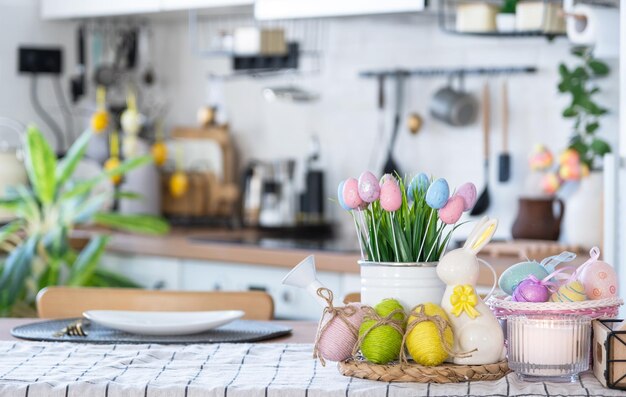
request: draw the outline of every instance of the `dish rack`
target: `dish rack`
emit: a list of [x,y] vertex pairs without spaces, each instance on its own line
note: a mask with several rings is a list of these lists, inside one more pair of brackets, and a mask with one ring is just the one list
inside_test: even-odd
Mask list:
[[612,298],[597,300],[589,300],[577,302],[519,302],[513,301],[502,296],[493,296],[487,300],[486,304],[490,307],[492,311],[498,318],[503,319],[511,315],[561,314],[572,314],[589,316],[593,319],[604,318],[613,318],[617,316],[619,308],[624,302],[621,298]]

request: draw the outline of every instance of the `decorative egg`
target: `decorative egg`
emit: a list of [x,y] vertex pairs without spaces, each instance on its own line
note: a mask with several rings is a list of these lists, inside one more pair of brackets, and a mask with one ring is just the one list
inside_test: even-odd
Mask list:
[[446,180],[441,178],[434,181],[428,188],[426,195],[426,202],[431,208],[436,209],[441,209],[445,205],[448,200],[449,196],[449,188],[448,184]]
[[545,302],[549,300],[551,294],[548,288],[544,285],[532,279],[526,279],[518,284],[513,293],[513,300],[519,302]]
[[429,186],[430,181],[427,175],[423,173],[419,173],[413,177],[411,181],[407,190],[407,194],[410,201],[415,201],[414,192],[416,189],[420,192],[426,192]]
[[579,277],[580,282],[583,284],[586,295],[591,300],[605,299],[617,296],[618,292],[618,288],[617,275],[613,267],[607,263],[602,261],[596,261],[584,267]]
[[587,299],[585,288],[581,282],[577,280],[573,281],[561,286],[556,292],[551,295],[550,300],[552,302],[574,302],[583,301]]
[[121,114],[120,121],[123,131],[132,135],[139,133],[143,119],[140,113],[139,113],[134,109],[127,109]]
[[402,193],[398,185],[395,181],[389,180],[382,185],[380,193],[380,203],[383,209],[390,212],[394,212],[398,210],[401,206],[402,202]]
[[363,202],[359,195],[358,190],[358,181],[354,178],[349,178],[344,182],[343,195],[343,200],[347,207],[351,209],[355,209],[364,203]]
[[535,261],[524,262],[518,263],[510,267],[503,272],[499,279],[498,285],[503,291],[509,295],[512,295],[515,289],[523,280],[527,279],[529,275],[533,275],[538,279],[544,279],[549,273],[547,269],[539,263]]
[[369,171],[364,171],[360,176],[358,180],[358,192],[360,197],[364,202],[369,203],[373,202],[379,198],[381,188],[376,177]]
[[338,202],[343,209],[348,211],[352,209],[348,206],[347,206],[343,198],[343,193],[344,189],[345,181],[341,181],[338,186],[337,193]]
[[477,200],[477,191],[476,187],[473,183],[469,182],[460,186],[456,191],[455,196],[459,196],[463,198],[464,202],[464,211],[468,211],[473,208]]
[[324,332],[320,334],[318,344],[319,354],[325,359],[331,361],[342,361],[352,356],[352,351],[357,341],[358,335],[358,330],[362,322],[364,313],[362,309],[362,305],[358,303],[352,303],[347,305],[355,310],[354,314],[340,318],[335,316],[330,318],[321,318],[324,327]]
[[454,224],[459,220],[461,216],[464,211],[465,203],[463,198],[455,195],[449,199],[443,208],[439,209],[438,214],[441,221],[449,225]]
[[390,180],[392,181],[396,181],[397,182],[396,178],[391,174],[387,173],[388,174],[384,174],[380,179],[379,184],[380,188],[386,182]]

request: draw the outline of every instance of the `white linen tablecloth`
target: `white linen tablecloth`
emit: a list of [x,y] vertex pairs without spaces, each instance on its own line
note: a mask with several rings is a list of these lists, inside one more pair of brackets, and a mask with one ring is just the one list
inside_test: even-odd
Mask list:
[[512,374],[496,382],[473,382],[443,385],[439,384],[390,383],[357,379],[340,375],[334,362],[322,367],[312,356],[312,344],[225,344],[203,345],[106,345],[36,342],[0,342],[0,396],[54,396],[71,397],[140,396],[144,397],[241,396],[369,396],[462,396],[466,395],[487,396],[532,396],[536,395],[601,396],[626,395],[622,392],[603,388],[591,373],[585,373],[579,382],[570,384],[532,383],[521,382]]

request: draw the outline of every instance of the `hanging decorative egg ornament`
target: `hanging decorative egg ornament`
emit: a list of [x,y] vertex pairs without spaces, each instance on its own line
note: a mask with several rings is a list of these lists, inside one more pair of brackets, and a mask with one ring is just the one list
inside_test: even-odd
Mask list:
[[517,286],[524,280],[528,278],[528,276],[532,275],[538,279],[544,279],[549,273],[547,269],[539,263],[535,261],[528,261],[515,264],[504,271],[500,277],[498,283],[499,287],[508,295],[512,295]]
[[170,177],[169,184],[169,190],[171,195],[176,198],[182,197],[186,193],[188,189],[188,179],[186,174],[182,171],[177,171]]
[[164,165],[167,159],[167,147],[165,143],[161,141],[157,141],[152,145],[151,149],[151,153],[154,159],[155,164],[158,166]]
[[513,300],[519,302],[547,302],[549,299],[551,294],[547,286],[543,285],[539,280],[533,277],[523,280],[515,289],[513,293]]
[[360,198],[358,190],[358,181],[354,178],[349,178],[344,182],[343,197],[344,203],[351,209],[356,209],[364,203],[362,199]]
[[349,211],[352,209],[348,206],[347,206],[343,198],[343,193],[344,189],[345,181],[341,181],[338,185],[337,191],[337,195],[338,201],[340,205],[344,210]]
[[401,208],[402,202],[402,193],[399,186],[397,182],[389,180],[384,183],[381,189],[380,194],[380,201],[381,207],[385,210],[389,212],[394,212]]
[[378,199],[380,194],[381,186],[380,186],[377,178],[370,171],[364,171],[360,176],[358,180],[358,192],[361,199],[366,203],[370,203]]
[[138,134],[141,128],[142,118],[141,114],[135,109],[127,108],[122,114],[120,118],[120,123],[124,132],[134,135]]
[[579,277],[580,282],[583,284],[585,293],[590,300],[606,299],[615,297],[618,293],[617,284],[618,286],[617,275],[613,267],[607,263],[602,261],[596,261],[584,267]]
[[473,183],[469,182],[458,187],[456,191],[455,196],[459,196],[463,198],[464,202],[464,211],[468,211],[473,208],[477,200],[477,191],[476,187]]
[[[118,157],[109,157],[105,162],[103,166],[104,170],[106,171],[110,171],[119,167],[121,163]],[[117,174],[119,175],[114,175],[110,177],[111,181],[114,185],[117,185],[121,182],[122,178],[121,174]]]
[[442,222],[449,225],[455,224],[459,220],[462,215],[464,211],[465,206],[465,202],[463,198],[455,195],[449,199],[443,208],[439,209],[438,214]]
[[574,280],[558,288],[558,290],[550,296],[550,302],[575,302],[587,300],[587,296],[585,292],[585,288],[581,282],[577,280]]
[[108,113],[104,110],[97,110],[92,116],[90,122],[91,130],[96,134],[102,133],[108,128],[109,124],[109,117]]
[[426,195],[426,202],[431,208],[436,209],[440,209],[444,207],[449,197],[449,188],[448,184],[446,180],[441,178],[434,181],[428,188]]

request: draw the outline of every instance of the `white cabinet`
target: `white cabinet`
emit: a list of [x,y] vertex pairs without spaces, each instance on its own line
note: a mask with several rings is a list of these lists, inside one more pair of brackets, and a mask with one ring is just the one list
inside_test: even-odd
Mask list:
[[41,15],[43,19],[62,19],[122,15],[148,13],[152,13],[160,11],[160,4],[161,0],[109,0],[104,1],[82,0],[41,0]]
[[177,259],[147,256],[136,256],[106,253],[103,257],[101,265],[105,268],[123,275],[134,281],[145,288],[156,289],[177,290],[182,289],[181,278],[181,271],[182,261]]
[[313,1],[309,0],[256,0],[255,5],[255,17],[260,20],[275,19],[310,18],[373,14],[378,14],[412,12],[420,11],[424,10],[425,4],[425,0],[317,0]]
[[221,7],[251,6],[254,4],[254,0],[160,0],[161,11],[176,11],[180,10],[203,9]]

